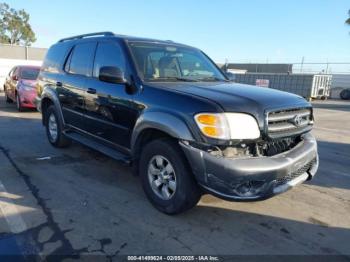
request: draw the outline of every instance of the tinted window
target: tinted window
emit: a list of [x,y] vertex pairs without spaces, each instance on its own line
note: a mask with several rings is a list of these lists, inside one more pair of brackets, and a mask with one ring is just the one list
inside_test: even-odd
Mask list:
[[23,79],[32,80],[36,80],[38,76],[40,69],[38,68],[23,68],[22,67],[21,74],[20,78]]
[[74,48],[73,53],[71,59],[69,70],[69,73],[74,74],[84,75],[87,76],[91,76],[91,74],[93,63],[94,53],[96,44],[92,42],[87,43],[77,44]]
[[100,68],[104,66],[113,66],[118,67],[125,72],[125,58],[122,50],[118,43],[99,43],[97,49],[95,57],[94,72],[94,77],[98,77]]
[[62,43],[63,44],[58,44],[54,45],[49,49],[44,61],[44,62],[42,67],[44,71],[53,72],[58,72],[65,57],[67,48],[68,48],[66,44]]

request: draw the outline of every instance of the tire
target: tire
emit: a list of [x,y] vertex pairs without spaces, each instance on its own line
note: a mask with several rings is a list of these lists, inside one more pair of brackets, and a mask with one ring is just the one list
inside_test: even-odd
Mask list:
[[340,95],[341,99],[345,100],[349,100],[350,98],[350,89],[345,89],[341,91]]
[[[176,141],[168,138],[164,138],[151,141],[145,146],[141,153],[141,156],[139,164],[139,172],[142,183],[143,189],[147,197],[155,208],[164,213],[171,215],[181,213],[195,206],[201,198],[201,191],[194,178],[192,172],[182,151]],[[170,198],[166,199],[163,193],[164,184],[157,186],[152,187],[152,180],[157,180],[158,185],[160,178],[169,190],[165,190],[170,194]],[[152,168],[155,168],[157,173],[161,174],[160,170],[171,170],[171,166],[174,172],[164,173],[161,175],[150,175]],[[162,158],[163,164],[159,166],[157,160],[158,157]],[[168,180],[161,178],[162,175],[168,176]],[[174,185],[175,181],[175,190],[169,185]],[[170,168],[168,168],[170,163]]]
[[23,107],[21,105],[20,98],[19,94],[16,94],[16,105],[18,112],[23,112]]
[[4,91],[5,95],[5,99],[6,103],[12,103],[13,102],[8,96],[6,90]]
[[44,113],[45,121],[45,125],[47,137],[50,143],[55,147],[60,148],[67,147],[71,144],[71,140],[66,137],[63,133],[63,123],[54,105],[52,105],[48,107],[48,108]]

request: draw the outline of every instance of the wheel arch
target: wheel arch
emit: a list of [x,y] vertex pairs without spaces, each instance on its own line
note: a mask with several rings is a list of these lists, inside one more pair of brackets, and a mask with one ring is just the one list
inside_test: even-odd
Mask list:
[[175,140],[182,140],[193,141],[194,138],[189,128],[183,120],[176,116],[168,113],[162,112],[151,112],[141,115],[135,125],[132,136],[131,141],[131,153],[133,160],[134,174],[138,174],[138,163],[143,146],[151,141],[156,139],[167,138],[171,138]]
[[45,116],[47,108],[51,105],[54,105],[55,107],[58,111],[59,116],[61,119],[63,124],[64,124],[64,120],[62,111],[60,103],[56,93],[53,89],[48,86],[47,86],[41,96],[40,106],[42,114],[42,122],[44,126],[45,124]]

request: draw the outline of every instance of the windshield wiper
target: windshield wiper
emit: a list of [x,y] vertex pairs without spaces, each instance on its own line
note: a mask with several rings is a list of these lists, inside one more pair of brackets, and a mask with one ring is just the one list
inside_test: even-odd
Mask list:
[[219,78],[218,77],[214,77],[210,76],[212,77],[207,77],[198,79],[198,81],[209,81],[224,82],[228,82],[228,80]]
[[162,80],[170,80],[177,81],[192,82],[196,82],[199,80],[194,79],[179,77],[159,77],[155,78],[150,78],[149,80],[153,81]]

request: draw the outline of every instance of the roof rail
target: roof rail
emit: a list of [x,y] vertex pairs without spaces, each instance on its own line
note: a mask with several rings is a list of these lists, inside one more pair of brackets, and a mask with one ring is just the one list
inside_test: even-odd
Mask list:
[[66,38],[61,39],[57,42],[62,42],[66,41],[79,39],[91,37],[98,36],[112,36],[116,35],[112,32],[111,32],[105,31],[107,32],[100,32],[85,34],[74,36]]

